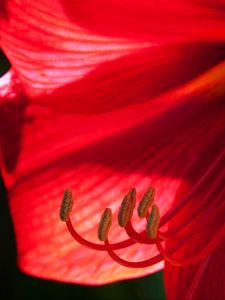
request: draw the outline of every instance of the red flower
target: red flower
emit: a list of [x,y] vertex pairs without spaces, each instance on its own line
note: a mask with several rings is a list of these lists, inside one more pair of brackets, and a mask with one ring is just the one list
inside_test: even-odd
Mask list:
[[[83,238],[97,244],[97,228],[102,210],[107,206],[113,209],[113,223],[109,233],[110,243],[116,243],[128,237],[114,220],[123,196],[133,187],[137,188],[138,200],[149,186],[155,187],[155,201],[162,217],[156,239],[158,248],[153,244],[141,244],[143,235],[136,237],[141,242],[115,252],[126,261],[146,260],[157,255],[159,249],[167,260],[165,274],[168,298],[192,298],[217,299],[225,297],[223,282],[224,262],[223,256],[225,231],[224,216],[225,205],[224,198],[225,122],[225,84],[225,1],[170,1],[166,0],[150,1],[103,1],[99,0],[65,1],[23,1],[9,0],[1,2],[1,46],[13,65],[11,71],[0,79],[1,131],[1,172],[8,190],[17,239],[19,267],[32,275],[58,280],[89,284],[101,284],[145,275],[163,268],[163,261],[144,268],[126,268],[115,263],[106,252],[98,252],[85,248],[73,240],[59,219],[58,212],[63,192],[68,187],[74,191],[75,200],[71,221]],[[134,213],[132,222],[138,232],[143,230],[145,223]]]

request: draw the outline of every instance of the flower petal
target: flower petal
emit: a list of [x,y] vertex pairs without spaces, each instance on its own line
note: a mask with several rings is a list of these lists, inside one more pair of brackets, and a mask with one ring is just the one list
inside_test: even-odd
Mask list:
[[165,269],[165,283],[167,298],[170,299],[187,299],[212,300],[216,299],[221,300],[225,298],[224,276],[225,268],[225,261],[224,257],[225,247],[225,243],[223,240],[218,248],[209,256],[207,260],[205,258],[205,264],[201,267],[202,263],[199,263],[192,266],[182,267],[176,267],[166,262]]
[[194,1],[188,0],[178,0],[172,2],[168,0],[151,1],[147,0],[110,0],[106,2],[103,0],[80,0],[76,1],[62,0],[65,10],[73,21],[83,27],[106,36],[119,36],[134,39],[141,39],[162,42],[174,40],[184,41],[191,40],[224,40],[225,36],[224,33],[225,25],[224,20],[225,8],[225,4],[223,0],[215,1],[211,0],[207,1],[198,0]]
[[[81,25],[82,20],[77,17],[78,24],[68,14],[68,2],[61,6],[61,1],[52,3],[40,0],[34,2],[6,1],[1,20],[1,45],[13,65],[15,77],[8,77],[10,87],[22,86],[25,94],[12,90],[16,96],[9,106],[9,92],[0,94],[1,116],[5,119],[0,132],[1,160],[1,170],[8,190],[17,239],[19,265],[25,271],[34,275],[58,280],[90,284],[100,284],[151,273],[161,268],[162,264],[144,269],[130,270],[117,265],[104,253],[97,254],[93,251],[86,249],[74,242],[59,219],[58,212],[63,191],[69,186],[74,190],[76,199],[72,217],[79,231],[90,240],[96,241],[98,219],[106,205],[111,207],[115,213],[122,197],[132,186],[136,186],[140,195],[152,184],[156,187],[158,203],[163,214],[169,210],[182,184],[192,184],[215,158],[216,152],[210,152],[210,161],[201,158],[207,149],[211,149],[216,137],[224,142],[224,82],[225,74],[223,44],[207,42],[224,39],[224,18],[218,19],[223,14],[224,2],[217,6],[209,2],[206,10],[201,19],[202,25],[196,17],[202,10],[195,7],[185,10],[184,26],[176,26],[175,34],[163,39],[171,30],[171,26],[163,26],[169,31],[156,31],[162,40],[176,41],[176,43],[153,46],[154,36],[142,30],[143,26],[135,26],[134,38],[130,39],[128,27],[117,34],[96,34],[99,30],[96,22],[96,28],[90,29],[88,24]],[[154,255],[158,251],[153,247],[135,246],[118,253],[125,258],[139,260]],[[179,21],[184,17],[181,8],[185,2],[179,1],[170,8]],[[112,242],[125,237],[114,221],[110,236]],[[177,41],[195,41],[197,38],[207,43],[188,43],[178,44]],[[4,81],[8,78],[4,76],[0,83],[6,91],[10,90]],[[143,224],[135,217],[135,222],[139,231]],[[192,21],[191,31],[187,25],[187,15]],[[82,3],[77,1],[77,12],[82,11]],[[131,9],[136,9],[138,3],[132,2]],[[200,30],[193,31],[197,24]],[[168,6],[168,1],[160,1]],[[111,18],[105,27],[110,26]],[[217,141],[218,148],[223,147]],[[139,4],[148,5],[147,1]],[[158,5],[153,7],[158,10]]]
[[[11,210],[13,217],[17,239],[19,265],[24,271],[37,276],[65,281],[90,284],[100,284],[148,274],[161,268],[162,264],[144,269],[127,269],[119,266],[103,253],[98,254],[79,245],[69,236],[64,225],[59,220],[58,212],[62,195],[65,188],[69,186],[74,190],[76,200],[72,218],[79,232],[88,239],[95,241],[97,234],[97,225],[103,209],[109,205],[116,214],[122,197],[133,186],[137,187],[139,197],[152,184],[156,187],[158,203],[163,214],[170,208],[180,185],[183,181],[193,182],[188,171],[193,165],[199,170],[196,163],[209,143],[213,143],[214,136],[221,135],[224,130],[224,102],[220,93],[224,94],[221,81],[224,78],[216,74],[223,74],[223,65],[211,73],[211,82],[207,76],[201,85],[193,81],[192,90],[184,86],[183,90],[168,94],[151,102],[123,108],[99,115],[65,114],[27,103],[22,110],[15,109],[14,119],[16,119],[22,134],[12,141],[15,125],[9,117],[4,124],[8,131],[8,136],[2,133],[1,144],[3,161],[2,173],[9,192]],[[154,247],[135,246],[117,253],[129,260],[141,260],[158,253]],[[110,236],[112,242],[125,237],[114,220]],[[13,154],[19,146],[19,154],[12,167],[10,160],[11,156],[4,153],[8,148]],[[138,230],[143,228],[136,216],[134,220]],[[215,89],[209,93],[210,81]],[[205,169],[205,162],[201,167]],[[200,97],[201,101],[195,101]]]
[[[224,185],[225,167],[225,149],[224,138],[225,133],[224,128],[220,135],[215,135],[214,139],[202,153],[201,157],[198,161],[197,165],[190,169],[194,181],[205,172],[204,167],[206,165],[214,166],[207,179],[203,187],[199,189],[179,212],[170,220],[169,233],[173,240],[167,242],[166,246],[167,252],[172,244],[176,249],[172,256],[177,261],[182,261],[186,263],[196,258],[195,264],[181,267],[172,266],[170,263],[166,263],[165,274],[165,283],[168,299],[203,299],[207,300],[214,299],[224,299],[225,294],[224,283],[224,251],[225,245],[224,241],[225,237],[225,226],[224,222],[225,206],[224,196],[225,190]],[[181,194],[186,192],[187,186],[181,185],[179,189]]]
[[[90,113],[108,111],[138,102],[145,102],[161,93],[174,88],[190,80],[224,59],[224,43],[210,43],[208,38],[203,42],[187,43],[188,39],[181,43],[163,44],[157,45],[150,41],[131,39],[105,36],[94,34],[91,29],[87,30],[70,21],[66,15],[65,8],[61,3],[56,1],[52,4],[41,0],[33,2],[27,0],[22,2],[10,0],[7,4],[7,18],[1,18],[1,45],[16,71],[23,84],[26,95],[36,103],[57,109],[60,111]],[[69,3],[82,6],[87,1],[69,1]],[[151,1],[146,1],[146,5],[153,5]],[[165,10],[170,8],[166,0]],[[79,7],[73,10],[74,14],[79,11]],[[132,2],[134,6],[143,1]],[[184,10],[176,10],[179,14]],[[183,3],[178,0],[177,5]]]
[[97,66],[102,63],[111,61],[144,48],[151,43],[132,41],[128,41],[124,39],[114,38],[109,38],[94,34],[76,25],[69,21],[59,1],[53,3],[42,1],[33,2],[29,1],[20,2],[16,1],[7,1],[7,18],[1,18],[1,46],[24,84],[25,91],[30,98],[44,93],[47,95],[52,92],[55,88],[59,88],[74,81],[81,79]]

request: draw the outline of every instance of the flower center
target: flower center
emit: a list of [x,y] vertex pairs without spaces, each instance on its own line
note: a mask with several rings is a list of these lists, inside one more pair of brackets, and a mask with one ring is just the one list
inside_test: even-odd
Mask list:
[[[132,217],[136,202],[136,190],[133,188],[124,198],[119,209],[118,220],[119,225],[125,230],[129,238],[117,243],[110,243],[108,237],[112,221],[112,212],[110,208],[106,208],[103,213],[99,224],[98,235],[99,239],[103,244],[94,243],[87,240],[80,236],[71,223],[70,216],[74,200],[70,189],[65,190],[60,211],[60,219],[65,222],[70,233],[76,241],[88,248],[101,251],[107,251],[110,256],[118,263],[126,267],[135,268],[148,267],[157,263],[164,259],[173,264],[173,265],[182,266],[195,263],[199,261],[204,257],[205,253],[198,253],[193,257],[187,260],[176,261],[171,256],[176,249],[174,246],[169,248],[166,252],[162,244],[167,240],[172,238],[165,232],[160,232],[160,210],[155,201],[154,197],[155,195],[155,191],[153,187],[150,187],[143,196],[138,207],[138,214],[140,218],[146,218],[146,228],[141,232],[137,232],[132,225]],[[125,248],[137,243],[142,244],[155,244],[159,250],[159,254],[146,260],[135,262],[127,261],[118,256],[115,252],[115,250]],[[185,236],[179,235],[174,237],[182,244],[184,240]]]
[[[60,219],[66,223],[68,230],[75,240],[86,247],[99,251],[107,251],[110,256],[118,263],[126,267],[135,268],[149,267],[165,259],[167,261],[176,266],[182,266],[194,264],[205,260],[219,244],[224,237],[225,227],[224,223],[218,228],[214,236],[208,239],[204,247],[198,249],[192,256],[179,259],[174,259],[174,253],[181,249],[192,242],[192,238],[196,236],[200,231],[204,232],[214,221],[224,208],[224,201],[218,202],[211,202],[208,208],[203,201],[195,211],[190,211],[190,214],[165,232],[161,232],[161,228],[178,214],[191,200],[198,191],[204,186],[208,187],[206,198],[211,199],[218,187],[217,186],[221,181],[221,175],[218,169],[222,164],[225,152],[225,148],[223,150],[183,198],[161,218],[160,215],[160,210],[158,206],[155,202],[155,190],[152,186],[148,189],[141,199],[137,209],[139,217],[146,219],[146,225],[143,231],[137,232],[133,226],[132,222],[132,218],[136,203],[136,192],[135,188],[131,189],[124,198],[119,209],[118,220],[119,225],[126,231],[128,238],[122,241],[115,243],[110,243],[108,237],[112,220],[112,212],[110,208],[106,208],[101,219],[98,232],[98,237],[102,243],[93,243],[83,238],[75,229],[71,222],[70,215],[72,209],[73,201],[72,191],[69,189],[65,191],[60,212]],[[148,245],[154,244],[158,248],[159,254],[143,261],[134,262],[125,260],[117,255],[115,251],[116,250],[128,247],[138,243]],[[166,241],[171,241],[165,250],[164,245]],[[210,180],[214,177],[214,184],[210,186]],[[187,231],[183,229],[190,223]]]

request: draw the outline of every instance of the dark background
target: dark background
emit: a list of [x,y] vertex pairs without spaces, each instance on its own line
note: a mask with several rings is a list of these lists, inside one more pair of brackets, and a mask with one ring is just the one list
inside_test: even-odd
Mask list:
[[[163,284],[163,273],[159,272],[152,275],[137,279],[123,281],[102,286],[91,287],[82,285],[61,283],[53,281],[41,279],[26,275],[19,270],[16,265],[16,249],[14,233],[8,205],[7,200],[7,194],[3,182],[0,177],[0,264],[0,299],[5,300],[20,300],[61,299],[77,299],[81,298],[86,299],[129,300],[136,299],[138,300],[165,299]],[[10,68],[10,64],[0,49],[0,77]]]

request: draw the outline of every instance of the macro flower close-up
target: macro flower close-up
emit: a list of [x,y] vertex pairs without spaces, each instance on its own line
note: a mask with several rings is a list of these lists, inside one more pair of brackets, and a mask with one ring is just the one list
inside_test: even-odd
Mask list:
[[214,300],[225,299],[225,198],[225,0],[157,0],[75,0],[36,1],[26,0],[2,0],[0,4],[0,47],[10,66],[0,78],[0,172],[7,194],[9,209],[16,241],[17,265],[23,273],[46,280],[89,286],[101,286],[126,280],[131,280],[163,271],[166,299],[195,299]]

